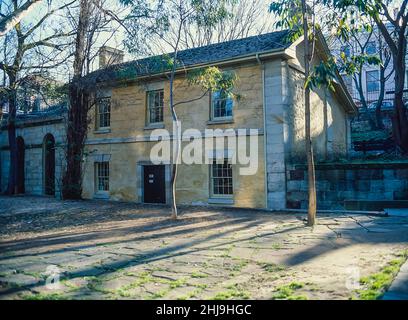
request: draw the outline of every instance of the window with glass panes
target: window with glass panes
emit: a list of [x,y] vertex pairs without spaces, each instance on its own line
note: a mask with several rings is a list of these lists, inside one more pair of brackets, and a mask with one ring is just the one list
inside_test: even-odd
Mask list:
[[215,119],[232,118],[233,114],[233,99],[227,95],[223,90],[215,92],[212,95],[212,118]]
[[341,53],[345,53],[344,54],[347,58],[351,56],[351,50],[349,46],[347,45],[343,46],[342,46],[340,50]]
[[366,72],[366,76],[367,92],[374,92],[379,91],[379,72],[378,70],[374,70],[372,71],[368,71]]
[[344,75],[342,76],[345,84],[350,94],[354,93],[353,92],[353,80],[352,76],[348,75]]
[[110,96],[105,98],[99,98],[97,101],[97,124],[98,128],[105,128],[110,127],[110,120],[111,104],[111,100]]
[[369,41],[366,46],[366,54],[371,55],[373,55],[377,53],[376,50],[377,50],[376,47],[376,42],[374,41]]
[[211,167],[211,182],[212,194],[215,196],[226,196],[233,195],[233,184],[232,169],[232,165],[226,160],[219,164],[215,159]]
[[164,97],[164,91],[162,90],[156,90],[154,91],[150,91],[147,93],[148,105],[148,109],[149,123],[158,123],[163,122]]
[[95,165],[95,171],[96,177],[95,181],[96,185],[96,190],[99,191],[109,191],[109,162],[96,162]]

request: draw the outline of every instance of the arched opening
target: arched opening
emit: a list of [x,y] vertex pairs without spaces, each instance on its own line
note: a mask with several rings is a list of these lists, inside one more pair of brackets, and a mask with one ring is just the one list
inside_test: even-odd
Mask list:
[[24,139],[20,136],[16,138],[17,152],[17,162],[16,183],[16,193],[18,194],[25,193],[25,146]]
[[47,195],[55,195],[55,140],[52,134],[48,134],[44,137],[43,146],[43,151],[44,171],[43,169],[44,175],[44,193]]

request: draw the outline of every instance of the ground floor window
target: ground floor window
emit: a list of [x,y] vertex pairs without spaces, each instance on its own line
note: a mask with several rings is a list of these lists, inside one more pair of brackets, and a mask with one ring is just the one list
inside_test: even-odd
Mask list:
[[109,162],[96,162],[95,165],[95,174],[96,180],[95,178],[96,190],[98,192],[104,192],[109,191]]
[[211,166],[211,183],[212,195],[217,196],[233,196],[233,185],[232,166],[226,158],[221,164],[219,161],[214,160]]

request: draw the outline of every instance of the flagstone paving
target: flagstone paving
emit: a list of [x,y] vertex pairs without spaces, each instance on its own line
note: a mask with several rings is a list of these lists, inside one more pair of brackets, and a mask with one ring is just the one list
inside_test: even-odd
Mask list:
[[356,296],[360,278],[376,273],[408,248],[408,216],[379,217],[362,215],[328,214],[319,216],[318,223],[313,229],[305,226],[304,215],[271,213],[234,209],[222,210],[204,208],[182,207],[179,219],[175,222],[169,218],[170,211],[168,207],[94,201],[62,201],[39,197],[0,197],[0,299],[248,299],[348,299]]

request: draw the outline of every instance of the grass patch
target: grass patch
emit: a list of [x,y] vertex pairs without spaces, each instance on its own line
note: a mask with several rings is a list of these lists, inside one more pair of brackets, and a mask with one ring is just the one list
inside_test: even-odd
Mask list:
[[245,266],[247,266],[249,262],[247,260],[241,259],[232,259],[238,263],[234,263],[228,268],[230,272],[229,275],[231,277],[237,276],[242,270]]
[[207,278],[208,276],[208,275],[198,272],[192,272],[191,275],[192,278]]
[[61,280],[61,284],[65,286],[69,289],[70,292],[76,291],[80,289],[80,286],[77,285],[71,282],[67,279],[63,279],[65,280]]
[[170,291],[165,289],[164,289],[162,290],[161,290],[150,295],[149,298],[152,299],[158,299],[163,297]]
[[376,300],[382,297],[385,292],[390,286],[392,282],[398,273],[402,265],[407,261],[408,255],[408,250],[396,256],[399,257],[387,263],[379,272],[360,279],[360,283],[363,287],[363,289],[356,290],[355,292],[358,296],[353,296],[352,299],[371,300]]
[[231,285],[226,288],[227,290],[218,293],[211,299],[214,300],[220,300],[239,299],[250,299],[250,294],[246,291],[242,289],[236,284],[235,285]]
[[296,291],[304,287],[303,283],[294,282],[290,283],[291,284],[281,286],[276,288],[275,293],[272,297],[272,299],[293,300],[306,300],[308,299],[306,295],[300,295],[296,294]]
[[220,255],[220,257],[224,258],[228,258],[232,257],[230,255],[235,246],[236,245],[230,245],[229,247],[225,249],[223,254]]
[[163,283],[168,283],[171,289],[179,288],[180,287],[186,284],[186,279],[182,278],[181,279],[170,281],[166,281]]
[[146,271],[141,273],[137,274],[132,273],[132,276],[137,276],[138,278],[137,280],[129,284],[124,286],[117,290],[116,289],[116,293],[123,297],[130,297],[130,293],[128,291],[139,287],[143,285],[152,281],[153,279],[151,273]]
[[272,243],[272,249],[279,250],[282,248],[282,245],[278,243],[274,243],[273,245]]
[[271,263],[259,263],[259,266],[263,269],[268,272],[277,272],[285,270],[286,268],[283,266]]
[[20,297],[25,300],[67,300],[69,299],[65,296],[59,293],[47,293],[49,294],[44,293],[40,293],[38,294],[25,294]]
[[144,285],[148,283],[157,283],[166,284],[170,287],[168,289],[164,289],[154,293],[148,296],[148,299],[156,299],[161,298],[174,289],[181,287],[185,285],[187,281],[184,277],[176,280],[172,280],[160,279],[152,276],[151,272],[143,272],[139,274],[139,279],[129,284],[124,286],[116,291],[116,293],[123,297],[130,297],[131,295],[129,291],[135,289]]

